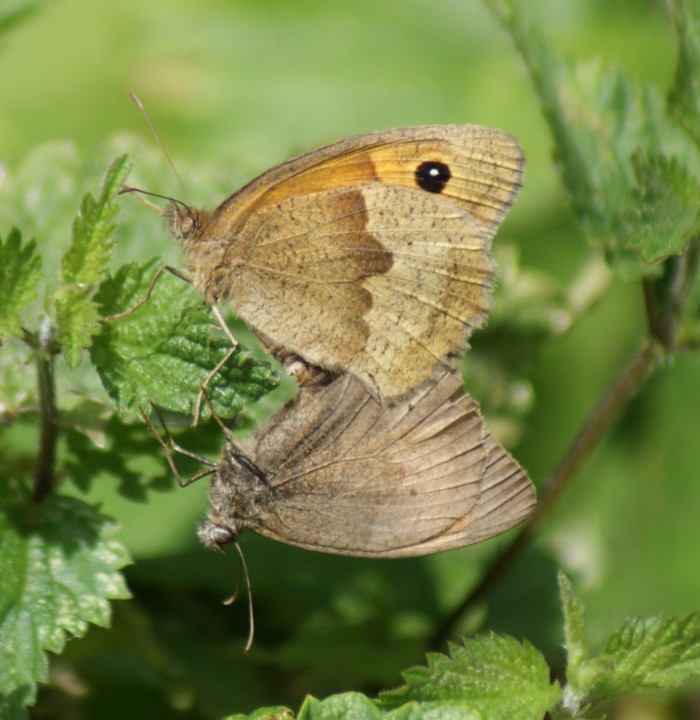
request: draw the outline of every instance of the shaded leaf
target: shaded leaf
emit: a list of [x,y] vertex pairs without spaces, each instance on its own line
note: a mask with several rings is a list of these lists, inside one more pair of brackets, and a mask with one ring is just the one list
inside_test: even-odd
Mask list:
[[110,599],[129,597],[119,569],[130,561],[122,544],[108,538],[114,533],[115,526],[91,507],[75,499],[53,495],[37,506],[33,503],[26,488],[18,483],[5,480],[0,489],[0,696],[13,698],[12,704],[33,702],[36,683],[47,680],[47,652],[60,653],[68,637],[85,635],[89,623],[108,627],[110,619]]
[[36,297],[38,284],[41,280],[41,259],[36,253],[36,243],[32,240],[22,246],[21,233],[16,229],[12,229],[4,242],[0,238],[0,344],[10,337],[21,335],[21,310]]
[[260,708],[247,715],[239,714],[229,716],[223,720],[293,720],[295,716],[294,712],[287,708],[279,706],[274,707]]
[[674,82],[669,94],[668,102],[670,112],[694,140],[700,146],[700,10],[694,0],[670,0],[669,5],[671,11],[678,40],[679,53]]
[[609,640],[604,651],[593,660],[601,669],[600,680],[594,690],[607,701],[621,696],[646,690],[676,687],[690,678],[700,676],[700,616],[695,613],[682,619],[660,617],[630,620],[616,633]]
[[[573,209],[588,238],[606,248],[611,264],[622,274],[636,276],[659,272],[642,260],[628,241],[640,230],[637,224],[630,225],[630,218],[642,217],[646,194],[638,189],[633,158],[640,153],[682,158],[695,170],[699,162],[694,147],[665,114],[663,98],[655,88],[632,80],[619,71],[593,64],[576,64],[559,59],[538,29],[526,25],[514,0],[487,0],[516,43],[532,79],[555,143],[555,158],[565,185],[571,197]],[[666,230],[665,220],[658,226],[651,224],[646,228],[647,236],[660,235]],[[646,218],[659,219],[651,210]]]
[[320,700],[308,696],[298,713],[298,720],[344,720],[348,718],[356,718],[362,720],[481,720],[482,716],[463,702],[446,702],[434,707],[425,707],[416,702],[409,702],[399,708],[385,709],[360,693],[348,692]]
[[463,646],[450,646],[450,656],[431,653],[428,657],[428,667],[416,667],[403,673],[406,684],[397,690],[381,693],[380,700],[385,705],[396,705],[411,701],[419,702],[424,709],[454,702],[465,703],[489,720],[525,720],[542,716],[554,706],[561,694],[558,684],[550,684],[548,667],[543,655],[527,642],[521,643],[511,637],[492,635],[465,640]]
[[645,262],[652,263],[682,252],[688,240],[697,233],[700,226],[698,201],[699,191],[698,184],[680,160],[655,154],[647,155],[638,152],[632,158],[637,184],[636,192],[639,202],[627,218],[629,225],[629,246],[637,249]]
[[[121,411],[135,411],[138,405],[146,407],[151,402],[176,413],[191,414],[200,388],[209,373],[230,349],[230,341],[213,325],[207,306],[188,284],[166,272],[161,277],[148,301],[132,313],[120,318],[104,322],[101,334],[95,338],[90,353],[105,387]],[[252,401],[274,388],[276,383],[274,374],[267,364],[255,361],[250,353],[240,347],[207,386],[207,392],[217,413],[222,417],[233,418],[244,403]],[[104,281],[95,299],[101,304],[104,316],[110,316],[131,308],[144,297],[159,263],[155,260],[140,266],[130,264],[120,269],[115,278]]]
[[[147,500],[149,490],[163,490],[172,487],[175,481],[161,449],[148,428],[143,422],[124,424],[116,415],[109,418],[104,428],[103,439],[99,444],[86,434],[70,428],[65,428],[63,434],[66,445],[62,460],[66,474],[83,492],[88,492],[93,483],[109,480],[115,482],[120,494],[133,500],[142,502]],[[168,421],[168,429],[179,444],[194,453],[215,456],[220,450],[223,440],[220,429],[216,426],[214,432],[205,432],[201,424],[196,430],[188,428],[183,431]],[[185,478],[202,468],[194,462],[178,456],[177,463]]]

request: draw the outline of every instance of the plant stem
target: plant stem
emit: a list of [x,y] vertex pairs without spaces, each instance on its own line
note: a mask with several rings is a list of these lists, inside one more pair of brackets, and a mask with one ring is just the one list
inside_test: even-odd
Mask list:
[[53,344],[53,327],[49,318],[45,317],[42,322],[39,333],[37,353],[38,361],[38,386],[40,431],[39,448],[35,470],[32,497],[37,504],[49,495],[53,487],[54,475],[55,452],[57,433],[57,413],[55,401],[54,357]]
[[585,461],[620,415],[627,404],[640,390],[663,354],[661,344],[649,339],[633,357],[609,388],[601,401],[591,414],[542,492],[538,505],[511,543],[498,554],[487,568],[481,580],[455,609],[447,616],[430,641],[430,648],[441,650],[462,616],[478,603],[520,555],[536,534],[563,491],[570,483]]

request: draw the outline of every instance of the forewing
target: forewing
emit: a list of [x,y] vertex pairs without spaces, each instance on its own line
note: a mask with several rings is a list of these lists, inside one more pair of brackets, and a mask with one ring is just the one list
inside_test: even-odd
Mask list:
[[415,170],[425,161],[442,162],[450,168],[451,176],[442,193],[466,209],[486,235],[493,235],[504,214],[513,201],[522,183],[524,160],[522,150],[514,138],[500,130],[477,125],[458,125],[452,124],[390,129],[353,136],[311,151],[274,167],[257,178],[223,202],[215,212],[215,218],[231,217],[227,212],[232,206],[236,207],[236,217],[244,221],[253,213],[290,198],[376,181],[388,185],[417,187]]
[[[453,125],[397,129],[354,137],[309,153],[273,169],[227,200],[214,214],[213,242],[234,238],[227,246],[224,262],[234,278],[228,290],[236,310],[266,341],[302,356],[308,363],[334,370],[350,370],[380,397],[396,400],[428,378],[439,359],[461,350],[471,329],[482,325],[489,307],[492,270],[489,256],[491,239],[522,182],[522,153],[516,141],[504,133],[486,127]],[[415,172],[426,162],[443,163],[451,175],[439,192],[421,189]]]

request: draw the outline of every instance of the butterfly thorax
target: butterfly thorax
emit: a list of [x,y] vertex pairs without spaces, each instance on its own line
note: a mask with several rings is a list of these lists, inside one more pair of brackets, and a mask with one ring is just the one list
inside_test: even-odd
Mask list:
[[212,212],[191,208],[181,203],[172,202],[165,210],[164,217],[167,228],[171,234],[182,246],[187,267],[192,276],[192,282],[196,289],[203,294],[208,303],[215,304],[226,294],[226,288],[231,282],[224,270],[223,257],[226,243],[221,241],[211,232],[212,224]]

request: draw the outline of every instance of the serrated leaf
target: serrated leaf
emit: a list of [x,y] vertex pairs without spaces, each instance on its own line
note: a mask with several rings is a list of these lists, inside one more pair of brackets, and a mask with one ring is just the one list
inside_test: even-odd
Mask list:
[[[605,248],[612,264],[620,274],[636,277],[660,272],[657,267],[644,263],[628,240],[639,231],[637,226],[630,227],[629,218],[642,213],[643,198],[637,187],[632,157],[639,152],[660,154],[682,158],[695,170],[699,163],[695,147],[666,116],[663,99],[655,87],[645,85],[625,76],[622,72],[594,64],[576,64],[559,59],[538,29],[527,26],[520,14],[519,6],[512,0],[488,0],[513,39],[528,69],[555,142],[555,158],[565,185],[572,199],[572,207],[588,238]],[[666,230],[663,224],[658,227],[652,225],[647,228],[648,235],[661,234]]]
[[53,495],[40,504],[33,504],[27,489],[18,483],[5,480],[0,488],[0,696],[16,698],[12,702],[32,703],[36,684],[47,679],[47,652],[60,653],[68,637],[85,635],[89,623],[107,627],[110,621],[110,600],[129,597],[122,575],[117,571],[130,561],[123,545],[109,538],[115,530],[114,524],[77,499]]
[[416,702],[409,702],[399,708],[391,709],[385,708],[358,692],[349,692],[332,696],[323,700],[312,697],[306,698],[297,716],[297,720],[345,720],[349,718],[356,720],[482,720],[482,716],[463,702],[446,702],[437,707],[426,707]]
[[696,3],[689,0],[671,0],[669,3],[678,39],[679,52],[674,83],[668,95],[669,111],[694,140],[700,146],[700,12]]
[[[135,412],[138,405],[147,406],[151,402],[174,412],[191,414],[200,388],[210,371],[223,359],[230,348],[230,341],[213,326],[208,307],[187,283],[165,272],[158,282],[149,300],[132,313],[116,320],[104,322],[101,334],[95,338],[90,354],[105,387],[121,411]],[[233,418],[244,403],[252,401],[274,388],[276,383],[274,374],[268,365],[255,361],[249,353],[239,347],[223,368],[213,377],[206,390],[216,412],[222,417]],[[102,306],[104,316],[111,316],[131,308],[144,297],[159,263],[155,260],[141,266],[130,264],[121,268],[115,277],[104,282],[95,298]]]
[[124,155],[114,160],[106,172],[100,195],[96,201],[89,193],[83,198],[79,215],[74,221],[72,241],[61,262],[61,277],[62,285],[54,297],[56,336],[68,366],[74,368],[79,364],[82,349],[90,347],[93,336],[100,330],[98,309],[93,299],[96,285],[107,273],[113,242],[114,223],[118,207],[114,201],[129,171],[130,165],[128,158]]
[[260,708],[247,715],[239,714],[228,716],[223,720],[294,720],[295,716],[294,712],[287,708],[280,706],[273,706],[275,707]]
[[608,701],[620,696],[647,690],[677,687],[689,678],[700,676],[700,617],[696,613],[683,618],[651,618],[630,620],[616,633],[609,640],[604,651],[592,661],[601,668],[600,679],[595,689],[596,694]]
[[54,296],[54,312],[57,331],[57,338],[60,343],[63,355],[69,368],[74,368],[79,365],[82,355],[82,349],[90,346],[94,335],[100,332],[101,327],[98,308],[91,298],[94,292],[93,287],[63,286]]
[[573,588],[568,578],[560,571],[558,575],[559,587],[564,616],[565,648],[567,652],[567,678],[571,686],[578,690],[582,685],[580,676],[582,667],[588,657],[588,644],[584,624],[583,605],[579,598],[574,594]]
[[41,258],[35,253],[36,245],[32,239],[22,247],[21,234],[18,229],[12,229],[4,242],[0,238],[0,344],[12,336],[21,336],[21,326],[20,312],[36,297],[38,284],[41,280]]
[[64,256],[60,266],[63,285],[84,284],[93,284],[102,280],[107,270],[113,244],[113,232],[118,206],[113,202],[130,171],[130,160],[124,155],[117,158],[112,162],[105,175],[100,194],[96,201],[90,193],[84,195],[79,214],[73,224],[72,242]]
[[561,694],[558,684],[549,682],[549,668],[542,654],[527,642],[520,643],[511,637],[492,635],[465,640],[463,646],[450,646],[450,657],[432,653],[428,657],[428,667],[417,667],[402,673],[407,684],[396,690],[382,693],[380,697],[382,704],[396,705],[411,701],[419,702],[423,708],[438,707],[443,703],[462,702],[489,720],[528,720],[534,717],[541,717],[555,705]]
[[656,262],[674,254],[680,254],[691,237],[697,233],[700,226],[698,199],[700,188],[681,160],[656,154],[647,155],[637,152],[632,158],[637,184],[636,194],[639,202],[627,218],[629,225],[629,246],[638,250],[643,260],[648,263]]

